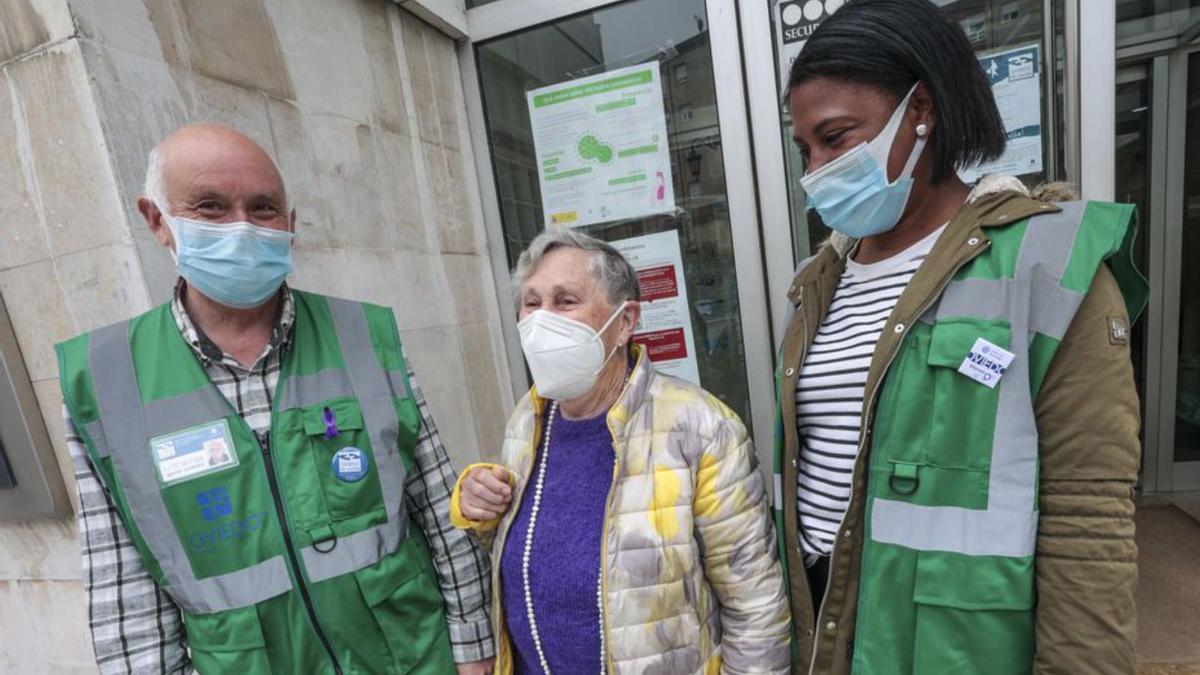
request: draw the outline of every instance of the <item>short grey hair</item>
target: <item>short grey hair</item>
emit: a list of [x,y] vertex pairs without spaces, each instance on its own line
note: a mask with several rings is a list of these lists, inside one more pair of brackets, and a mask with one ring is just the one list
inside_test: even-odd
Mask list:
[[563,227],[548,229],[536,237],[521,254],[512,275],[515,304],[519,312],[521,304],[521,287],[536,270],[546,255],[555,249],[570,248],[592,253],[592,273],[605,293],[608,300],[614,306],[630,300],[637,301],[640,297],[637,275],[633,267],[621,253],[608,243],[577,230]]

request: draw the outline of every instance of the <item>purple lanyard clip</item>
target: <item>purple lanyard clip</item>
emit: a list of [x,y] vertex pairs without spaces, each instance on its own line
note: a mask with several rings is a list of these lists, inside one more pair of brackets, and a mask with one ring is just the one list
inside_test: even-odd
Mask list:
[[325,433],[325,438],[334,438],[340,433],[338,428],[336,422],[333,412],[329,406],[324,407],[323,415],[326,428]]

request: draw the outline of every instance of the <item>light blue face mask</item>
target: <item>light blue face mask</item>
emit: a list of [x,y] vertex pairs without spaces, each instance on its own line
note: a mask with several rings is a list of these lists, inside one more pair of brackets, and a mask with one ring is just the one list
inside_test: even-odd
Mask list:
[[914,90],[915,84],[894,112],[883,130],[869,142],[861,144],[815,171],[802,177],[800,183],[807,196],[809,207],[816,209],[827,227],[857,239],[880,234],[895,228],[903,213],[913,184],[911,175],[926,143],[924,136],[918,136],[904,169],[895,182],[888,182],[887,159]]
[[217,224],[169,216],[166,210],[159,207],[173,234],[176,247],[173,253],[178,271],[187,283],[206,296],[224,306],[241,309],[256,307],[266,302],[276,292],[293,269],[291,248],[293,233],[256,226],[247,222]]

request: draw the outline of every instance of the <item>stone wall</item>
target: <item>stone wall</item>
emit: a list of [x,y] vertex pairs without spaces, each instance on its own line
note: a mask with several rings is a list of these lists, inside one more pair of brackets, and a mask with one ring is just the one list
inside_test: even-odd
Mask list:
[[[220,3],[148,0],[6,0],[0,9],[0,286],[71,493],[74,488],[63,438],[52,345],[59,340],[131,315],[169,298],[174,277],[170,256],[155,244],[135,208],[149,149],[172,129],[191,121],[228,123],[258,141],[280,164],[298,219],[296,287],[391,305],[448,449],[457,466],[495,452],[512,401],[481,214],[454,42],[388,0],[310,2],[303,0],[226,0]],[[0,523],[0,672],[93,672],[73,522]]]

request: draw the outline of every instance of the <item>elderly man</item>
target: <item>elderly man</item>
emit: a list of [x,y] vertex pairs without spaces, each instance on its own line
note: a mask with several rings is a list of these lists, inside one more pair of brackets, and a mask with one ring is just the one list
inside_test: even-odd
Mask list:
[[57,345],[69,445],[75,462],[81,506],[79,520],[92,638],[101,672],[306,673],[453,673],[489,673],[493,648],[486,607],[490,595],[488,561],[465,534],[448,526],[448,501],[454,473],[404,356],[390,309],[288,289],[295,214],[288,209],[282,178],[269,156],[251,140],[225,127],[198,125],[178,130],[151,153],[140,211],[159,243],[172,252],[180,277],[172,301],[134,318]]

